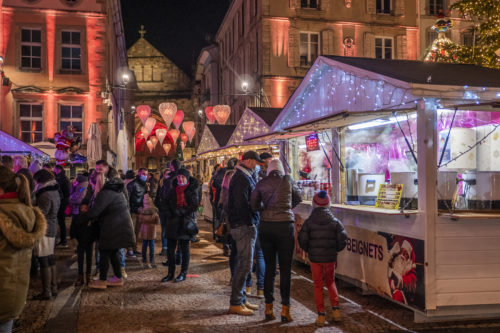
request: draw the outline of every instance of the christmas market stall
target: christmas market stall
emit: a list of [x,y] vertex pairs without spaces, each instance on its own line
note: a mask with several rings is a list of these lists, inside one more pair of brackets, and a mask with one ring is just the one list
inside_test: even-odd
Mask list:
[[17,139],[2,131],[0,131],[0,155],[6,155],[15,156],[17,155],[26,157],[28,164],[38,161],[41,167],[44,163],[48,163],[50,159],[50,156],[42,151],[18,139]]
[[[296,233],[312,209],[311,197],[319,189],[330,191],[332,199],[331,210],[344,224],[349,237],[347,247],[338,257],[337,276],[364,289],[377,293],[414,310],[416,321],[448,320],[452,318],[495,317],[500,313],[500,260],[497,256],[500,245],[500,71],[472,65],[330,56],[321,56],[315,62],[274,123],[269,134],[256,137],[250,140],[281,140],[282,151],[290,172],[302,188],[303,202],[296,209]],[[296,246],[294,258],[306,262],[308,257]]]

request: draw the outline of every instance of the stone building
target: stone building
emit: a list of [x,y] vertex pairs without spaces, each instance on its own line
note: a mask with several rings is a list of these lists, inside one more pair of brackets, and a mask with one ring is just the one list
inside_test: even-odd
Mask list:
[[2,0],[0,4],[0,55],[4,57],[3,72],[9,80],[2,83],[0,98],[0,130],[33,145],[50,146],[54,134],[72,124],[84,140],[83,153],[90,125],[95,122],[100,127],[104,158],[114,165],[121,161],[120,168],[127,168],[129,148],[118,151],[118,138],[127,134],[124,125],[124,111],[129,108],[130,94],[125,92],[120,72],[128,70],[120,4],[119,0]]
[[[235,124],[247,106],[283,107],[318,55],[333,55],[418,60],[423,55],[428,44],[420,41],[425,38],[433,40],[437,35],[429,30],[440,12],[439,8],[449,8],[448,0],[366,0],[362,1],[344,0],[234,0],[229,8],[216,36],[219,56],[219,98],[218,103],[231,105],[232,111],[230,122]],[[202,62],[205,58],[200,55],[197,78],[203,88],[202,74],[213,75],[206,64]],[[209,95],[207,90],[200,89],[200,96],[212,95],[212,85]],[[459,41],[461,31],[455,31],[455,41]]]
[[[185,115],[184,120],[191,120],[196,121],[196,117],[191,98],[191,80],[189,76],[162,53],[144,38],[146,32],[142,26],[139,32],[140,37],[127,51],[129,62],[129,67],[133,71],[137,83],[138,89],[135,93],[135,105],[149,105],[152,111],[151,115],[159,122],[163,123],[163,120],[158,111],[159,104],[166,102],[171,102],[176,103],[179,110],[183,110]],[[167,157],[162,147],[158,144],[151,154],[145,145],[142,144],[137,146],[136,157],[136,168],[145,167],[151,170],[158,170],[163,169],[167,160],[172,158],[174,152],[173,148]],[[142,123],[138,117],[135,117],[134,134],[140,133]],[[185,155],[190,155],[190,150],[189,145],[185,150]]]

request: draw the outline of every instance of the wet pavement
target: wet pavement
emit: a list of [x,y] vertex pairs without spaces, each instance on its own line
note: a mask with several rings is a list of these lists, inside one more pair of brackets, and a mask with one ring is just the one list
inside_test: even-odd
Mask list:
[[[283,324],[277,320],[269,322],[264,320],[264,300],[252,296],[249,301],[261,305],[255,315],[247,317],[227,314],[230,292],[228,258],[223,256],[221,246],[212,241],[210,224],[200,220],[200,242],[191,244],[191,261],[188,279],[181,283],[160,283],[161,278],[166,275],[168,269],[160,264],[164,257],[156,256],[158,267],[153,269],[143,268],[139,259],[126,260],[128,277],[124,286],[99,290],[72,286],[76,275],[76,258],[72,249],[56,249],[60,274],[60,293],[54,301],[40,301],[28,300],[20,321],[21,326],[18,332],[30,332],[69,333],[73,332],[94,333],[136,332],[140,333],[159,332],[405,332],[500,332],[500,320],[417,324],[413,322],[413,312],[376,295],[362,295],[359,289],[339,281],[340,306],[343,317],[342,323],[329,323],[323,328],[317,328],[314,324],[316,317],[311,276],[306,266],[298,264],[293,266],[291,312],[294,319],[291,323]],[[29,298],[40,289],[39,277],[32,279]],[[279,290],[275,290],[275,312],[279,315],[281,308],[279,302]],[[325,296],[325,305],[330,304]]]

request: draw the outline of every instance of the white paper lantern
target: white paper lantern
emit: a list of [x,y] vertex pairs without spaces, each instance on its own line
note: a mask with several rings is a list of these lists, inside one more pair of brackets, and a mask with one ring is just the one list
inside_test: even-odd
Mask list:
[[231,110],[230,106],[228,105],[216,105],[214,108],[214,116],[217,121],[220,125],[224,125],[227,121],[229,117]]
[[153,144],[153,150],[155,149],[158,142],[159,141],[157,137],[156,136],[152,136],[151,138],[150,136],[150,140]]
[[163,142],[167,134],[167,130],[161,128],[156,130],[156,136],[161,144],[163,144]]
[[144,126],[141,127],[141,132],[145,140],[146,139],[147,139],[150,133],[146,127]]
[[174,103],[161,103],[159,106],[159,112],[166,124],[168,128],[172,122],[175,115],[177,111],[177,105]]
[[151,153],[153,149],[153,144],[151,140],[147,140],[147,141],[146,143],[148,148],[150,152]]
[[156,119],[151,117],[146,120],[145,125],[144,125],[149,132],[150,133],[152,132],[156,124]]
[[166,143],[162,145],[163,148],[166,154],[168,155],[169,152],[171,148],[171,144],[170,143]]

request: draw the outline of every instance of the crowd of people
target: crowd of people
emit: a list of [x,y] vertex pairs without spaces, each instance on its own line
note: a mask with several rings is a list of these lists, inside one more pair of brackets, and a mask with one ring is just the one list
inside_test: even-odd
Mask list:
[[[78,172],[75,178],[68,179],[63,166],[33,163],[28,167],[26,160],[2,156],[0,170],[0,280],[4,281],[0,286],[0,315],[0,332],[11,332],[14,320],[19,317],[26,300],[30,277],[40,276],[43,288],[33,299],[49,301],[57,297],[58,289],[55,248],[68,248],[68,239],[75,243],[78,271],[75,286],[87,285],[94,290],[122,286],[126,277],[126,259],[142,255],[143,268],[156,268],[155,251],[156,227],[161,225],[161,255],[166,256],[166,261],[162,263],[169,270],[161,282],[181,282],[186,280],[190,259],[190,242],[197,242],[197,213],[201,197],[201,184],[179,160],[171,160],[161,174],[150,173],[145,168],[124,173],[111,167],[103,160],[97,161],[95,168]],[[246,151],[240,160],[234,158],[227,161],[226,166],[215,169],[210,182],[214,237],[223,244],[224,254],[229,257],[231,291],[229,313],[252,316],[259,306],[251,303],[248,298],[252,290],[252,270],[256,273],[256,296],[265,299],[265,319],[275,320],[273,304],[275,279],[279,269],[282,323],[293,321],[290,311],[291,269],[295,240],[293,208],[301,202],[300,192],[292,178],[286,173],[280,160],[272,158],[271,154]],[[341,222],[332,215],[329,208],[330,198],[324,190],[314,196],[312,213],[302,227],[298,236],[299,244],[309,255],[314,282],[314,294],[318,312],[317,325],[322,326],[325,322],[325,308],[323,302],[323,286],[325,282],[330,294],[333,319],[339,321],[338,296],[334,280],[337,253],[345,247],[347,237]],[[71,221],[68,238],[65,220],[70,217]],[[142,253],[138,249],[137,243],[142,239]],[[180,270],[176,276],[176,265],[180,265]],[[112,274],[108,274],[111,263]]]
[[[254,151],[247,151],[242,156],[242,160],[230,159],[224,167],[215,168],[210,182],[212,207],[214,223],[214,238],[224,243],[224,253],[230,257],[231,289],[229,312],[240,315],[253,315],[258,305],[250,303],[247,297],[252,293],[252,271],[255,271],[257,280],[257,297],[265,298],[265,319],[274,321],[274,290],[277,268],[279,264],[281,307],[281,322],[289,322],[293,320],[290,311],[291,270],[295,241],[295,231],[293,210],[301,201],[301,195],[294,181],[285,171],[281,161],[273,158],[269,153],[258,154]],[[340,321],[341,317],[338,305],[338,295],[334,280],[337,252],[342,251],[346,245],[347,236],[342,224],[330,211],[330,198],[327,192],[321,190],[313,198],[313,211],[302,227],[298,236],[300,247],[308,253],[314,280],[315,300],[318,312],[317,325],[322,327],[325,323],[325,309],[323,301],[323,287],[325,282],[330,295],[333,320]]]

